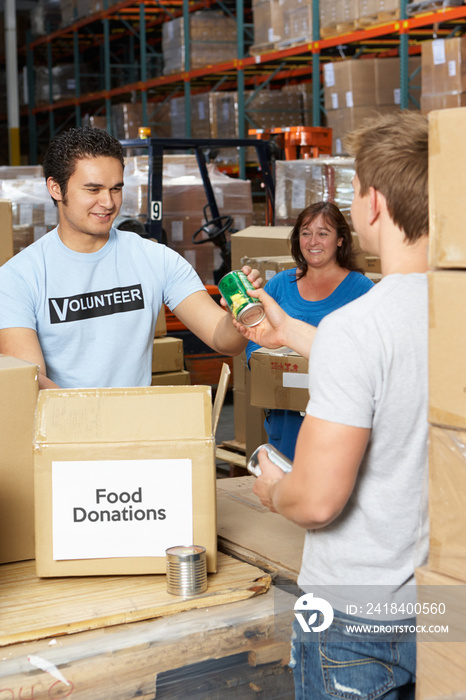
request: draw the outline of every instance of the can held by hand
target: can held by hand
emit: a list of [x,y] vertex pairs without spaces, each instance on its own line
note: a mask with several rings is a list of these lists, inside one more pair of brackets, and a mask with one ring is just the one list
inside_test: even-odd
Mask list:
[[174,546],[167,549],[166,554],[167,592],[175,595],[184,596],[193,596],[205,592],[207,587],[206,549],[199,545],[192,545],[188,546]]
[[250,282],[245,274],[239,270],[228,273],[222,277],[218,284],[218,289],[226,301],[229,308],[236,320],[246,326],[250,327],[258,324],[264,318],[265,314],[262,303],[258,299],[248,296],[247,289],[253,290],[254,286]]
[[251,455],[247,465],[247,468],[249,472],[257,477],[262,473],[258,461],[258,454],[261,449],[265,449],[267,451],[269,459],[286,473],[292,471],[292,463],[289,459],[273,446],[267,442],[266,444],[260,445]]

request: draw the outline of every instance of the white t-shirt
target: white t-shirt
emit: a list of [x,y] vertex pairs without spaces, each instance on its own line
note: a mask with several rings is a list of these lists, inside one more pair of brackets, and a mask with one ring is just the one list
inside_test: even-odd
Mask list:
[[[310,399],[307,408],[308,414],[327,421],[371,429],[370,441],[360,469],[354,491],[340,516],[327,527],[306,533],[302,565],[298,582],[305,591],[307,586],[322,586],[321,594],[342,612],[350,602],[358,604],[352,611],[358,617],[371,616],[367,604],[368,592],[402,610],[402,602],[415,601],[414,568],[425,562],[428,545],[425,523],[419,528],[427,459],[428,421],[428,296],[426,274],[388,275],[365,295],[327,316],[319,326],[310,356],[309,369]],[[421,530],[425,537],[419,540]]]
[[109,239],[103,248],[95,253],[85,254],[71,250],[62,243],[55,229],[15,256],[0,268],[0,329],[15,327],[31,328],[37,332],[47,368],[47,376],[61,387],[115,387],[150,385],[152,349],[156,321],[163,302],[172,310],[191,293],[206,289],[187,260],[166,246],[142,238],[134,233],[112,230]]

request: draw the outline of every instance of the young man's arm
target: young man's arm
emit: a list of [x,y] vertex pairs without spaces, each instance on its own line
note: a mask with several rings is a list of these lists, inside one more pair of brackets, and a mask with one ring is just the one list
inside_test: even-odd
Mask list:
[[292,472],[286,475],[268,459],[265,450],[260,452],[259,461],[262,473],[255,483],[253,490],[265,506],[299,525],[308,529],[316,529],[324,527],[333,521],[343,510],[353,490],[360,465],[370,437],[370,429],[355,427],[327,421],[306,415],[299,433]]
[[46,368],[44,358],[36,332],[32,329],[19,327],[0,329],[0,354],[7,355],[30,362],[39,366],[39,389],[57,388],[56,384],[46,376]]
[[[227,355],[237,355],[246,347],[247,341],[233,325],[231,313],[215,303],[207,291],[198,291],[187,297],[173,309],[173,312],[185,326],[201,339],[207,345],[217,352]],[[253,284],[260,285],[262,281],[258,271],[245,266],[243,270]]]

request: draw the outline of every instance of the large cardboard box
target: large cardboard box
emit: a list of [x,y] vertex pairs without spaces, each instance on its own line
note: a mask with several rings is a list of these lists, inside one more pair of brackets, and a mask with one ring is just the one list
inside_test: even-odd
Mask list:
[[331,62],[324,64],[324,100],[326,109],[339,109],[344,107],[349,108],[376,104],[376,91],[375,64],[374,60],[354,60],[348,59],[337,62]]
[[418,632],[417,641],[416,700],[462,700],[466,695],[466,674],[464,660],[466,656],[466,584],[453,578],[432,571],[426,565],[416,569],[417,596],[419,613],[417,617]]
[[194,543],[206,547],[208,572],[216,570],[216,504],[214,444],[212,420],[211,389],[206,386],[169,386],[125,389],[46,390],[39,393],[34,443],[35,482],[36,568],[39,577],[165,573],[165,551],[167,547]]
[[438,270],[428,272],[429,294],[429,422],[439,425],[462,429],[466,429],[466,352],[466,306],[464,302],[466,298],[466,271],[457,271]]
[[12,207],[11,201],[0,200],[0,218],[2,222],[2,227],[0,235],[0,265],[2,265],[13,256],[14,252],[13,239]]
[[435,571],[466,582],[466,541],[464,534],[466,527],[466,432],[431,426],[429,445],[429,505],[430,529],[429,567]]
[[466,268],[466,238],[464,234],[464,221],[462,215],[462,207],[457,204],[463,200],[466,184],[466,140],[458,137],[466,129],[466,107],[436,111],[429,113],[429,227],[429,263],[431,267],[450,268]]
[[28,362],[0,354],[0,538],[0,563],[34,559],[34,495],[33,472],[33,439],[34,417],[38,391],[38,367]]
[[173,372],[177,372],[184,369],[183,339],[168,336],[154,339],[153,344],[152,369],[152,373]]
[[308,360],[287,348],[282,348],[275,350],[269,350],[261,348],[252,353],[250,360],[251,376],[251,405],[272,409],[285,409],[297,411],[305,411],[309,399],[308,380]]
[[241,259],[246,256],[252,257],[263,256],[281,256],[290,254],[290,247],[289,238],[292,229],[288,226],[250,226],[231,235],[231,243],[232,269],[241,269]]

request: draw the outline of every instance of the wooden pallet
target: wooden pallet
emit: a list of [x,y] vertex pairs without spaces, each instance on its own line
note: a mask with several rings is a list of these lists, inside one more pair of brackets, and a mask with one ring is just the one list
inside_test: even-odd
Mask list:
[[248,475],[247,468],[247,461],[245,451],[245,445],[235,440],[223,441],[218,447],[217,445],[215,455],[217,461],[223,462],[229,465],[229,477],[245,476]]

